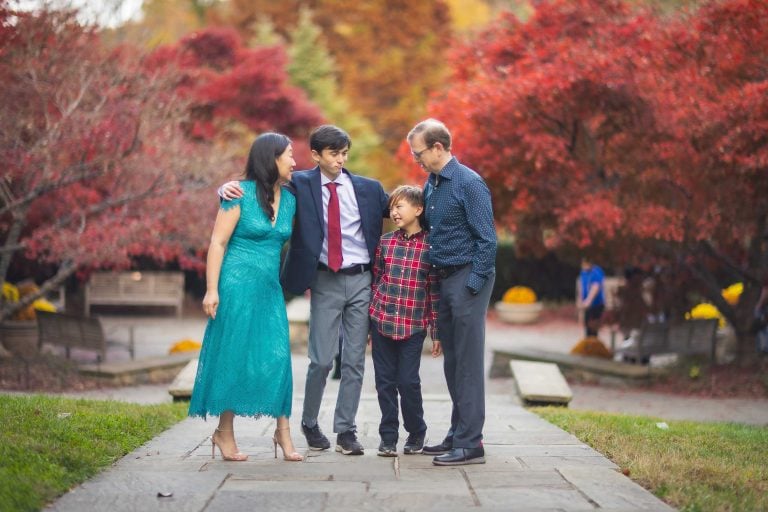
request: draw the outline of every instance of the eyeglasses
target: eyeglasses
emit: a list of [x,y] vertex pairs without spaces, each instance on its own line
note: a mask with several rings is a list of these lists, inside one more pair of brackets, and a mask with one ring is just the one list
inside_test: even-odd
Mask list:
[[414,159],[419,160],[424,152],[432,148],[433,146],[431,146],[431,145],[420,151],[416,152],[413,151],[411,152]]

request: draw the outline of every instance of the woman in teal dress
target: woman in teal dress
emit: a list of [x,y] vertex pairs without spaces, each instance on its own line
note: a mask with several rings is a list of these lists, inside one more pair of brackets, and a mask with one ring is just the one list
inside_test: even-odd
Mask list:
[[287,315],[279,278],[281,248],[290,236],[295,209],[295,196],[281,188],[295,165],[290,139],[281,134],[266,133],[259,136],[251,146],[242,186],[244,197],[222,202],[217,216],[208,251],[206,272],[207,289],[202,308],[210,318],[206,328],[189,409],[189,416],[219,416],[219,424],[211,437],[213,455],[217,445],[224,460],[244,461],[248,456],[238,451],[233,429],[234,416],[269,416],[277,419],[277,428],[274,435],[275,457],[279,443],[285,460],[300,461],[303,457],[295,452],[289,429],[292,400],[292,377]]

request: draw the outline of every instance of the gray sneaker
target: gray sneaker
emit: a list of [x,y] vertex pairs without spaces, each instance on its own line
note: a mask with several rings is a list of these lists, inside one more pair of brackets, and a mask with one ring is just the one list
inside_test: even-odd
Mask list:
[[422,453],[424,447],[425,434],[410,434],[405,443],[403,451],[405,455],[417,454]]
[[392,443],[382,440],[378,448],[377,456],[388,457],[397,457],[397,452],[396,443]]
[[337,435],[336,447],[336,451],[346,455],[364,455],[364,449],[360,442],[357,440],[356,433],[353,429]]
[[301,425],[302,431],[306,438],[310,450],[318,451],[328,449],[330,448],[330,443],[326,436],[322,432],[317,424],[313,427],[308,427],[302,423]]

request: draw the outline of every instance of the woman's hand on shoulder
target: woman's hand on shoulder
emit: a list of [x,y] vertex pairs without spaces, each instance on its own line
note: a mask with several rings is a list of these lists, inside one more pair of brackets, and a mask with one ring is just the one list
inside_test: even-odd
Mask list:
[[229,181],[220,187],[219,192],[220,197],[226,200],[231,200],[243,197],[243,190],[240,185],[239,181]]

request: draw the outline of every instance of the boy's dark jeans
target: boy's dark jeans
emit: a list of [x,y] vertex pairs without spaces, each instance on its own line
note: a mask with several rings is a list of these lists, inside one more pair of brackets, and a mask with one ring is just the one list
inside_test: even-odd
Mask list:
[[427,428],[423,418],[423,406],[419,371],[423,345],[426,335],[424,331],[416,333],[406,340],[394,340],[379,334],[377,323],[372,323],[372,357],[374,365],[376,390],[382,415],[379,431],[382,440],[389,443],[397,443],[399,430],[398,397],[399,392],[405,430],[410,434],[423,435]]

